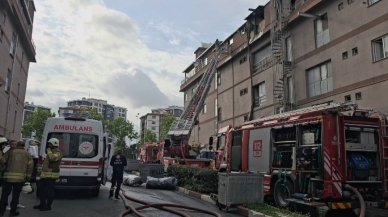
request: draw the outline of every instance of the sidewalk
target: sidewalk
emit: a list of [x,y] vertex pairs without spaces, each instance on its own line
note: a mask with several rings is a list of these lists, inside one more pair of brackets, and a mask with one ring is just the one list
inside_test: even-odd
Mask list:
[[[197,192],[192,191],[182,187],[177,187],[177,190],[180,192],[195,198],[205,201],[214,205],[217,205],[217,201],[213,200],[211,196],[206,194],[202,194]],[[237,206],[237,213],[243,216],[248,217],[272,217],[259,212],[251,210],[242,206]]]

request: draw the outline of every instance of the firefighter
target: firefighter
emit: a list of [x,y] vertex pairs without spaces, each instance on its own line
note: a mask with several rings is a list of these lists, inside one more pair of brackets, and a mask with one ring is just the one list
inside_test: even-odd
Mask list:
[[[112,199],[113,195],[113,193],[115,194],[115,198],[114,199],[118,200],[119,198],[119,194],[122,182],[123,182],[123,178],[124,168],[127,164],[126,158],[125,157],[122,153],[121,149],[118,149],[115,155],[113,155],[110,161],[110,165],[112,166],[113,170],[111,182],[112,184],[110,190],[109,199]],[[116,189],[115,191],[115,187],[116,185]]]
[[60,166],[62,158],[62,154],[59,149],[59,140],[55,138],[50,138],[47,143],[47,155],[43,162],[42,169],[40,176],[40,179],[38,183],[38,196],[40,200],[40,204],[33,207],[34,209],[38,209],[41,211],[47,211],[51,210],[54,198],[55,188],[54,190],[55,181],[59,178],[60,170]]
[[24,184],[31,176],[33,167],[33,163],[32,158],[28,152],[24,150],[25,142],[20,141],[17,142],[15,147],[11,149],[1,158],[0,163],[2,165],[5,167],[4,174],[4,180],[2,192],[0,202],[0,216],[3,216],[7,206],[8,202],[8,196],[12,191],[12,196],[10,216],[18,216],[17,206],[19,202],[20,193]]
[[[8,146],[8,141],[5,137],[1,136],[0,137],[0,158],[1,160],[4,155],[4,154],[2,150],[7,146]],[[3,173],[5,168],[4,166],[0,166],[0,186],[1,186],[3,179]]]

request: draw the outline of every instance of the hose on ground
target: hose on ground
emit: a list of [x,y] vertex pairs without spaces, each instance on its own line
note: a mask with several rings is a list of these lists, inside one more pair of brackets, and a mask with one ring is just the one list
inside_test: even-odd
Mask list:
[[[175,204],[163,203],[157,203],[151,204],[146,202],[129,196],[122,190],[121,190],[120,194],[120,198],[121,198],[126,209],[126,210],[121,213],[120,213],[119,217],[123,217],[132,213],[133,213],[137,216],[142,217],[150,217],[138,211],[140,211],[149,208],[155,208],[168,212],[184,217],[192,217],[186,213],[182,211],[179,211],[173,208],[178,208],[187,210],[196,211],[211,215],[212,216],[218,217],[222,217],[222,215],[218,213],[211,211],[189,206]],[[129,201],[130,201],[138,203],[143,205],[144,206],[135,207],[128,202]]]
[[348,184],[347,183],[344,187],[351,190],[354,194],[358,197],[360,205],[361,206],[360,213],[359,217],[365,217],[366,205],[364,200],[362,196],[359,191],[355,188]]

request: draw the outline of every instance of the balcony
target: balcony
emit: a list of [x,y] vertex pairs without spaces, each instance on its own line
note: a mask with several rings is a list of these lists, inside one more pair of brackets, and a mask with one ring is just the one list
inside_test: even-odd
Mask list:
[[253,66],[253,74],[259,73],[271,67],[276,63],[275,58],[271,55],[264,58]]

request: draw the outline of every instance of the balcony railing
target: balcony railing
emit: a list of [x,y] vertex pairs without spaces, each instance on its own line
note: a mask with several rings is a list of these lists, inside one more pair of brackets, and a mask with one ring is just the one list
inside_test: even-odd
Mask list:
[[253,66],[253,73],[255,74],[263,71],[269,68],[275,64],[276,63],[275,58],[271,55],[264,58]]

